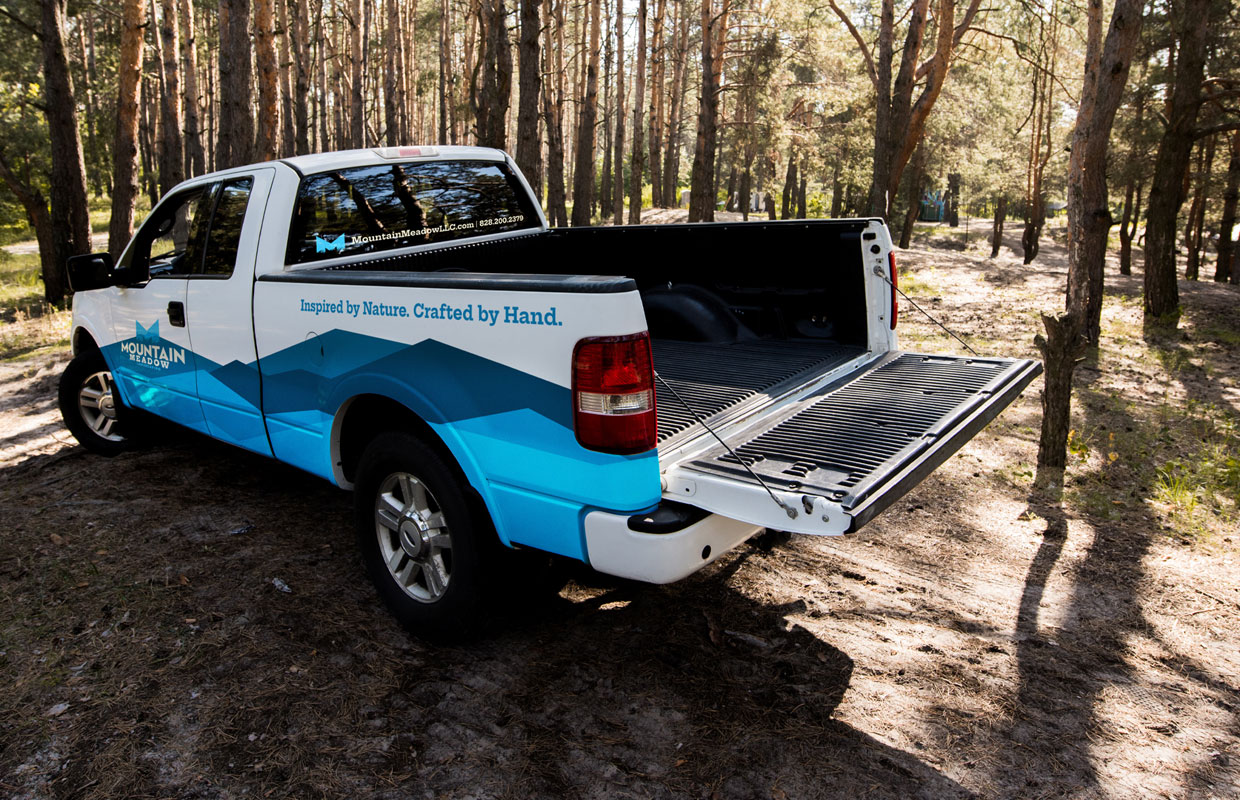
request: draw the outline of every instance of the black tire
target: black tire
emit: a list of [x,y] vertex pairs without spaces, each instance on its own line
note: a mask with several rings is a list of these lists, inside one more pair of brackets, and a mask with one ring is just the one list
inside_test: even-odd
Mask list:
[[111,373],[100,351],[94,348],[79,354],[70,361],[61,377],[58,390],[58,403],[65,425],[81,445],[95,453],[110,457],[120,454],[132,446],[128,428],[132,426],[132,414],[124,407],[115,391]]
[[354,489],[355,516],[359,549],[368,574],[385,604],[404,626],[418,636],[437,641],[457,641],[472,636],[480,629],[498,541],[488,518],[469,501],[464,479],[434,450],[412,434],[393,431],[376,437],[363,452]]

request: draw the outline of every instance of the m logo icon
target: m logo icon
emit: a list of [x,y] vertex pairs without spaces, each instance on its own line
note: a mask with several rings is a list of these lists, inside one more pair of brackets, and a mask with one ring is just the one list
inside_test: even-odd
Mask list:
[[135,337],[138,342],[149,344],[158,344],[160,338],[159,331],[159,321],[157,320],[148,328],[144,328],[140,322],[135,321],[136,331]]
[[334,239],[325,239],[315,234],[316,253],[321,253],[333,251],[343,252],[345,245],[345,235],[341,234]]

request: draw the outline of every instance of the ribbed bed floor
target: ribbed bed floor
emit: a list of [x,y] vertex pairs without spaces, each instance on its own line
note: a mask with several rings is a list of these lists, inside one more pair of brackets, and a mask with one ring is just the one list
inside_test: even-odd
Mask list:
[[658,417],[658,440],[661,442],[697,423],[693,415],[685,406],[686,402],[697,415],[706,420],[773,388],[806,380],[813,375],[825,372],[861,354],[862,348],[825,342],[781,341],[754,341],[723,344],[664,340],[655,340],[652,344],[655,369],[662,378],[674,388],[680,399],[674,396],[662,381],[656,381]]

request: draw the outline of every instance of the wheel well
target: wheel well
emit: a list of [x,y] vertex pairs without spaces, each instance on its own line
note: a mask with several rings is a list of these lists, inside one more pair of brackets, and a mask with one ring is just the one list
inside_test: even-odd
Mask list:
[[338,442],[338,459],[345,478],[350,482],[354,481],[363,452],[373,439],[384,432],[399,430],[413,434],[438,452],[449,466],[460,472],[460,468],[451,452],[434,431],[425,421],[406,406],[390,398],[379,395],[360,395],[349,401],[339,425]]
[[79,327],[74,331],[72,339],[72,352],[75,356],[80,353],[98,349],[98,345],[88,331]]

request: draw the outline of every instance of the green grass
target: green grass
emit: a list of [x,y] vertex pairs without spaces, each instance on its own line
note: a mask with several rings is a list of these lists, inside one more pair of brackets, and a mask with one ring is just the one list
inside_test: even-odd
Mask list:
[[23,358],[37,351],[68,349],[71,323],[71,311],[50,306],[44,301],[43,286],[40,277],[40,262],[38,254],[11,255],[1,250],[5,254],[0,257],[0,362]]

